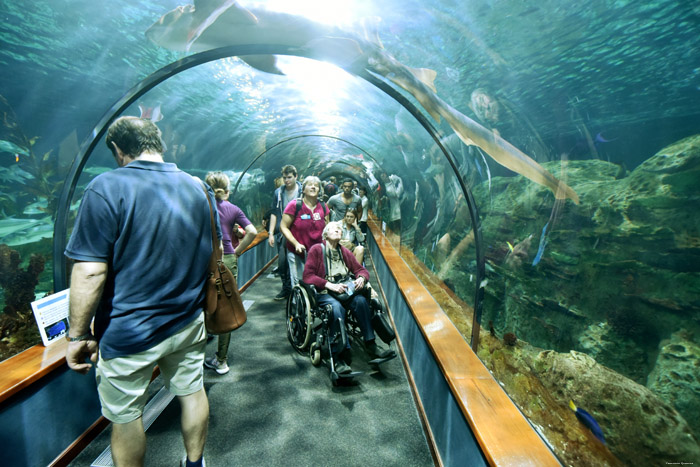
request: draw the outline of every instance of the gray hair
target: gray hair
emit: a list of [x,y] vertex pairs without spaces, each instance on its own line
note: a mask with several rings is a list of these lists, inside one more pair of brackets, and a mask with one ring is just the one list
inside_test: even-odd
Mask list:
[[327,224],[326,225],[322,233],[322,237],[325,241],[326,240],[328,236],[328,232],[329,232],[331,228],[337,228],[342,231],[342,223],[339,221],[334,221]]
[[302,194],[309,183],[316,183],[319,188],[319,198],[322,197],[323,193],[323,188],[322,183],[319,177],[315,176],[307,176],[304,180],[302,186]]

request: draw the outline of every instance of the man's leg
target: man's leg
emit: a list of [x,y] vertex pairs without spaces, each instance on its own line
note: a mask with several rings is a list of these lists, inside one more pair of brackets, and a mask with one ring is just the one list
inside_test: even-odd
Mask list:
[[285,299],[291,292],[292,287],[288,261],[287,256],[286,239],[280,234],[276,234],[276,238],[278,250],[278,270],[282,284],[282,289],[274,299],[280,300]]
[[290,282],[292,287],[302,280],[303,276],[304,264],[304,260],[296,255],[295,253],[287,251],[287,257],[289,265]]
[[138,467],[143,466],[144,458],[146,447],[146,439],[141,417],[128,423],[112,423],[111,446],[112,456],[115,466],[120,467]]
[[194,462],[202,458],[208,429],[209,407],[208,400],[204,388],[192,394],[185,396],[178,396],[181,406],[181,429],[188,460]]

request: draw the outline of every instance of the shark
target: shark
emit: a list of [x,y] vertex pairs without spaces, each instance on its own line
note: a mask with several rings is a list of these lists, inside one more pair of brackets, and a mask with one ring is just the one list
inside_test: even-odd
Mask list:
[[[432,69],[410,67],[396,60],[377,39],[377,35],[366,30],[356,33],[320,24],[300,16],[268,10],[264,8],[245,8],[234,0],[195,0],[193,5],[180,6],[164,15],[145,32],[147,39],[159,46],[173,51],[198,52],[224,46],[271,44],[296,48],[311,58],[330,62],[355,73],[367,71],[385,78],[411,95],[436,122],[445,121],[465,144],[479,147],[497,163],[551,190],[557,199],[570,199],[578,205],[580,199],[573,189],[559,180],[539,164],[500,136],[455,109],[439,97],[434,83],[437,73]],[[275,55],[248,55],[240,58],[254,68],[270,73],[284,74],[277,66]]]

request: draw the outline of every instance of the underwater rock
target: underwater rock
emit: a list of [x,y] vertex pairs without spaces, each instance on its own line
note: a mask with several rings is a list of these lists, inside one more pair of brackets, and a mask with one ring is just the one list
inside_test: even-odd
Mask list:
[[659,354],[654,367],[648,377],[647,386],[665,400],[671,403],[683,414],[693,430],[696,438],[700,438],[700,346],[688,339],[683,331],[673,333],[670,339],[663,340],[659,347]]
[[[656,361],[659,343],[677,330],[685,328],[695,336],[692,340],[700,346],[700,300],[700,218],[696,213],[699,197],[697,182],[700,178],[700,134],[684,139],[663,149],[621,179],[619,165],[599,160],[544,163],[553,174],[565,169],[567,182],[580,194],[581,205],[565,204],[557,215],[554,197],[547,190],[516,177],[494,177],[490,192],[485,183],[474,188],[475,199],[484,201],[482,228],[487,265],[494,271],[488,274],[484,300],[484,321],[492,320],[497,331],[516,329],[519,338],[539,347],[565,352],[572,349],[591,352],[600,363],[642,384],[646,384],[649,371]],[[512,261],[508,242],[533,236],[532,244],[541,237],[544,224],[548,224],[546,246],[539,261],[534,261],[538,248],[533,245],[523,252],[519,261]],[[453,264],[463,264],[474,257],[473,246],[453,260]],[[455,292],[464,298],[473,294],[472,284],[464,283]],[[606,323],[605,331],[594,338],[590,328],[597,323]],[[442,278],[456,284],[455,272],[441,271]],[[459,229],[456,223],[447,232],[458,239]]]
[[[611,362],[622,361],[627,364],[634,362],[634,368],[640,368],[646,366],[646,358],[645,351],[639,348],[633,340],[616,332],[608,322],[601,322],[589,325],[578,337],[578,344],[573,347],[582,351],[601,362]],[[643,373],[633,374],[627,369],[627,376],[636,381],[643,381]],[[616,370],[626,372],[622,369],[612,368]]]
[[664,465],[670,462],[700,462],[700,447],[687,422],[674,408],[671,404],[645,387],[596,362],[593,358],[583,353],[572,351],[567,354],[550,351],[524,354],[523,358],[533,370],[534,374],[557,401],[565,406],[570,399],[574,399],[577,405],[591,413],[601,426],[611,451],[628,465]]
[[[527,376],[528,366],[518,367],[514,361],[530,344],[540,349],[550,349],[568,355],[569,350],[584,351],[595,357],[592,369],[570,376],[570,385],[584,390],[586,397],[571,396],[578,406],[592,413],[604,428],[612,426],[611,438],[606,434],[611,450],[629,465],[665,464],[677,455],[678,461],[698,460],[697,438],[687,438],[700,419],[696,405],[688,403],[699,391],[698,381],[680,384],[687,374],[670,368],[670,344],[660,344],[682,328],[688,330],[685,339],[696,348],[700,343],[700,219],[697,215],[700,173],[700,134],[667,146],[623,177],[618,165],[597,159],[542,164],[552,173],[566,172],[561,177],[580,195],[581,205],[566,204],[559,210],[551,193],[518,177],[494,177],[490,189],[486,183],[473,187],[474,198],[480,203],[488,284],[485,288],[482,323],[493,322],[496,333],[515,330],[520,343],[505,356],[505,351],[478,352],[523,411],[539,404],[553,411],[548,395],[533,403],[535,383]],[[450,261],[456,267],[441,271],[440,278],[456,285],[455,294],[466,299],[474,294],[474,284],[459,278],[468,274],[476,251],[472,245]],[[511,261],[509,243],[533,235],[532,246],[515,261]],[[446,230],[455,239],[463,232],[463,226],[456,221]],[[588,377],[601,389],[604,393],[589,392]],[[625,410],[614,406],[620,399],[634,405]],[[520,386],[529,388],[520,399],[514,396]],[[556,428],[546,436],[551,443],[556,445]],[[546,224],[546,247],[537,261],[545,230]],[[498,372],[499,364],[521,376],[508,376],[509,371]],[[533,421],[539,425],[555,415],[543,413],[540,421]],[[562,435],[559,449],[566,450],[567,435]],[[626,430],[637,438],[616,438]],[[565,407],[569,400],[563,395],[556,401]],[[603,374],[610,382],[594,381]],[[563,383],[553,378],[551,388]],[[679,453],[685,450],[689,455],[684,459]],[[656,394],[642,386],[648,383]],[[679,390],[675,398],[665,396]],[[609,402],[595,402],[596,396]],[[556,418],[570,416],[556,412]]]

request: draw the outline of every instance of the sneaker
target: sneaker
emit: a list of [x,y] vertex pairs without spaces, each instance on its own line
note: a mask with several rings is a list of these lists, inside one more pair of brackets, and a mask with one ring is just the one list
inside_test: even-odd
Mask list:
[[214,369],[218,374],[222,375],[228,373],[230,369],[226,361],[219,361],[217,357],[214,355],[211,359],[205,360],[204,365],[209,368]]
[[289,294],[288,292],[282,291],[281,292],[277,294],[274,298],[275,301],[280,301],[285,300],[288,298]]
[[[187,456],[185,455],[181,461],[180,464],[181,467],[186,467],[187,463]],[[202,458],[202,467],[206,467],[206,463],[204,458]]]
[[341,360],[335,364],[335,371],[339,374],[348,374],[352,372],[352,370],[350,366]]
[[379,359],[392,358],[396,356],[395,350],[389,349],[381,349],[376,343],[376,341],[371,341],[369,342],[365,342],[365,347],[368,354],[373,359]]

